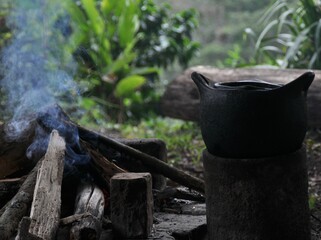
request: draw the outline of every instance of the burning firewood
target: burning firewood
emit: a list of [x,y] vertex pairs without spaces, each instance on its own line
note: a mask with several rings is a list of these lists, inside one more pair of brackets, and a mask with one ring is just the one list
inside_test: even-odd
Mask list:
[[22,176],[24,177],[17,178],[1,179],[0,182],[0,208],[2,208],[4,204],[10,200],[18,191],[23,183],[26,179],[27,176]]
[[37,178],[30,215],[30,217],[24,217],[20,224],[17,239],[26,239],[35,237],[41,239],[54,239],[59,223],[60,218],[61,196],[61,187],[63,174],[66,145],[65,140],[60,136],[56,130],[53,130],[51,134],[47,150],[37,174]]
[[83,127],[78,126],[80,137],[94,146],[98,143],[98,149],[100,144],[104,144],[119,151],[127,154],[142,162],[143,164],[151,170],[161,174],[170,179],[185,186],[200,192],[203,193],[205,192],[205,185],[203,181],[180,170],[171,166],[160,160],[155,157],[151,156],[131,147],[124,144],[111,138],[107,137],[91,131]]
[[[34,133],[35,123],[34,121],[23,121],[19,122],[15,122],[6,124],[0,124],[0,167],[0,179],[4,178],[22,169],[30,167],[30,165],[25,153],[27,148],[32,142]],[[21,128],[24,123],[28,125],[23,126],[23,129],[17,129]],[[16,132],[19,131],[19,134]]]
[[102,135],[89,130],[72,122],[59,106],[54,106],[55,111],[58,119],[51,115],[52,110],[39,114],[37,121],[41,126],[49,131],[59,126],[60,132],[66,139],[66,142],[71,142],[78,151],[80,146],[80,144],[74,140],[78,140],[78,136],[84,141],[90,144],[93,149],[98,149],[102,146],[121,152],[130,156],[135,160],[139,161],[151,171],[161,174],[178,183],[202,193],[205,193],[205,185],[203,181],[180,170],[169,165],[153,156],[144,153],[117,140]]
[[80,185],[78,189],[78,193],[76,199],[75,210],[74,214],[81,217],[77,219],[73,223],[70,232],[70,239],[81,239],[94,240],[99,239],[101,233],[102,227],[102,220],[104,213],[105,202],[103,193],[95,184],[91,183],[85,183]]
[[0,235],[4,240],[10,238],[16,230],[20,221],[27,213],[32,201],[34,188],[38,169],[40,167],[41,161],[38,162],[38,163],[30,173],[15,196],[0,210]]
[[[93,147],[86,142],[81,140],[81,144],[83,148],[87,150],[92,160],[90,165],[92,166],[94,171],[106,182],[104,183],[109,183],[112,176],[113,176],[117,173],[121,173],[126,172],[125,170],[119,167],[115,164],[111,162],[98,151],[92,148]],[[109,184],[105,185],[109,190]]]

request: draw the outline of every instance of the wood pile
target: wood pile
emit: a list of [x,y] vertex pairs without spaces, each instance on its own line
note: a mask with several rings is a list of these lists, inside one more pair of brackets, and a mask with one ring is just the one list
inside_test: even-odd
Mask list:
[[[175,188],[165,188],[165,178],[196,191],[180,194],[187,199],[204,200],[204,182],[166,163],[166,146],[161,140],[122,140],[110,138],[84,128],[72,122],[59,106],[55,105],[34,115],[26,117],[27,124],[17,132],[20,123],[9,123],[0,125],[0,233],[1,239],[84,239],[100,239],[106,227],[115,231],[114,235],[129,238],[138,236],[147,238],[151,232],[153,219],[153,205],[156,200],[162,201],[167,197],[172,197],[181,191]],[[132,198],[129,192],[135,193],[137,197]],[[126,227],[117,231],[117,225]],[[120,206],[126,206],[126,212]],[[123,214],[118,215],[120,208]]]

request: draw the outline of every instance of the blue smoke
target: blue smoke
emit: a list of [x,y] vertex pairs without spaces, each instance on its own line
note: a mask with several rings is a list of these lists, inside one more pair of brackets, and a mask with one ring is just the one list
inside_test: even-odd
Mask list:
[[63,4],[64,1],[56,0],[15,0],[10,14],[6,19],[6,23],[13,33],[13,37],[8,47],[3,50],[1,55],[2,69],[1,75],[4,76],[0,83],[2,90],[6,95],[6,109],[12,117],[13,122],[18,121],[33,112],[37,111],[55,103],[59,103],[63,100],[69,102],[76,98],[78,93],[78,89],[72,77],[76,69],[76,65],[66,47],[67,46],[68,38],[65,33],[65,29],[68,29],[68,21],[64,21],[66,15]]

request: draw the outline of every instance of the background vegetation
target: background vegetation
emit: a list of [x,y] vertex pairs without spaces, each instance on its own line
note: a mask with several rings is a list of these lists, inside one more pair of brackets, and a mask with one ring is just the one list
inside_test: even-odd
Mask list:
[[[64,0],[66,10],[54,27],[59,29],[62,36],[69,42],[65,47],[79,65],[74,77],[83,92],[76,106],[65,105],[69,112],[76,112],[77,121],[84,125],[120,131],[124,137],[157,137],[166,141],[170,150],[170,157],[177,160],[183,156],[197,160],[203,146],[197,124],[159,117],[158,107],[159,99],[166,84],[185,68],[191,65],[210,65],[218,67],[240,67],[260,64],[280,67],[321,68],[320,51],[321,47],[320,30],[321,32],[320,7],[315,0],[242,0],[236,2],[232,0],[221,1],[216,0]],[[2,0],[0,4],[0,49],[9,44],[12,33],[6,24],[6,17],[14,1]],[[6,105],[5,97],[0,96],[1,109]]]

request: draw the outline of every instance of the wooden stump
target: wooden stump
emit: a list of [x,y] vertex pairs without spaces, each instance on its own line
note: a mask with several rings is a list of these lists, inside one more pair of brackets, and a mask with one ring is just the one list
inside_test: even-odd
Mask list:
[[237,240],[283,240],[287,239],[296,240],[310,240],[310,235],[308,197],[308,187],[305,149],[303,148],[295,152],[280,156],[264,158],[248,159],[238,159],[224,158],[211,155],[206,149],[203,153],[203,160],[205,173],[206,189],[206,201],[207,223],[209,239],[222,240],[230,239]]
[[111,196],[110,200],[111,208],[111,219],[113,227],[119,235],[120,235],[124,238],[147,238],[151,231],[153,223],[153,205],[152,188],[151,175],[148,173],[121,173],[115,175],[111,180]]

